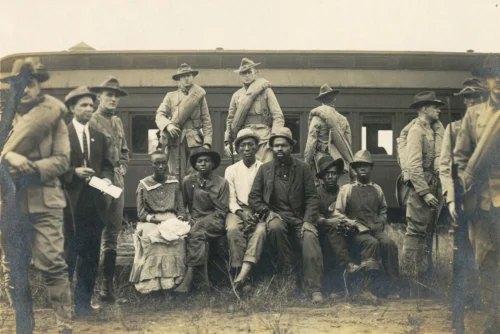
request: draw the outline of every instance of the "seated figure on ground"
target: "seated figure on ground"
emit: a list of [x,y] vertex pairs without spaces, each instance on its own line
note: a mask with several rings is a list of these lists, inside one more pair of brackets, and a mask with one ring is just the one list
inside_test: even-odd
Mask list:
[[151,163],[154,173],[140,181],[136,192],[138,216],[140,220],[134,235],[135,256],[130,281],[134,283],[137,290],[142,293],[147,293],[172,289],[182,282],[186,270],[185,261],[186,254],[184,238],[190,229],[188,223],[183,221],[186,217],[184,205],[179,181],[173,176],[167,174],[167,166],[168,162],[166,154],[162,151],[156,151],[151,154]]

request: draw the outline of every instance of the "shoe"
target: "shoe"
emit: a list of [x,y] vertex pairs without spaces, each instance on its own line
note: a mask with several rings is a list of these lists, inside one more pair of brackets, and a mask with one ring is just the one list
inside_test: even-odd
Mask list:
[[317,304],[323,302],[323,297],[321,293],[322,292],[314,292],[312,295],[312,303]]

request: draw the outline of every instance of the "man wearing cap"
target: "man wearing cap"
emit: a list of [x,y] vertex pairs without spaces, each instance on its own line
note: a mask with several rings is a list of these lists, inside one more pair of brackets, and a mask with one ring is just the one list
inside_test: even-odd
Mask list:
[[167,154],[169,163],[168,166],[170,174],[178,176],[180,181],[186,175],[194,171],[189,164],[189,156],[192,151],[203,146],[209,150],[212,145],[212,125],[206,98],[206,91],[201,87],[193,83],[194,77],[198,75],[199,71],[192,69],[189,65],[184,63],[171,78],[179,83],[179,90],[167,93],[159,107],[156,114],[156,123],[160,131],[160,142],[164,148]]
[[[500,333],[499,309],[498,305],[500,296],[499,286],[500,232],[500,155],[499,149],[500,145],[500,54],[491,54],[486,57],[483,67],[472,72],[474,76],[481,78],[485,81],[485,87],[489,92],[489,96],[486,102],[470,107],[463,118],[454,150],[454,156],[459,178],[465,193],[463,198],[465,213],[470,218],[469,233],[477,264],[479,268],[480,286],[484,307],[488,314],[487,322],[483,333]],[[450,211],[453,209],[450,202]]]
[[[97,98],[99,102],[98,108],[92,116],[89,125],[104,134],[108,143],[109,151],[109,157],[113,164],[114,168],[114,173],[113,184],[123,189],[124,187],[124,179],[129,163],[129,152],[121,119],[115,115],[117,107],[121,97],[129,95],[121,88],[117,79],[113,77],[109,77],[98,86],[90,89],[97,94]],[[117,238],[122,225],[124,202],[124,190],[118,199],[107,197],[109,202],[108,215],[103,231],[102,240],[103,261],[102,266],[103,279],[101,287],[100,298],[102,302],[112,303],[116,301],[113,286],[114,271],[115,267],[117,252]],[[117,302],[125,302],[125,300],[121,299]]]
[[345,171],[349,173],[349,164],[352,160],[351,141],[351,133],[350,126],[346,118],[335,110],[335,100],[340,91],[337,89],[332,89],[329,85],[325,84],[321,86],[319,95],[315,99],[321,102],[322,105],[312,110],[309,115],[309,129],[307,141],[304,154],[305,161],[311,165],[315,171],[318,171],[318,162],[324,155],[330,155],[335,159],[343,158]]
[[323,265],[322,255],[318,237],[317,223],[318,213],[318,194],[314,182],[314,177],[308,165],[304,162],[292,157],[290,152],[296,143],[289,128],[283,127],[275,131],[269,138],[269,143],[272,147],[275,159],[262,165],[257,172],[249,197],[249,204],[263,219],[266,223],[268,239],[276,252],[278,262],[281,266],[285,275],[291,274],[295,261],[293,244],[301,254],[302,275],[303,289],[306,294],[312,295],[312,302],[321,302],[323,298],[321,293],[322,287]]
[[252,130],[247,128],[239,131],[235,143],[235,151],[241,155],[242,160],[228,167],[225,172],[225,179],[228,181],[230,193],[229,198],[229,207],[230,211],[226,218],[226,227],[230,259],[232,268],[241,269],[235,280],[236,285],[244,282],[253,265],[257,263],[262,253],[266,236],[265,224],[257,221],[254,215],[255,213],[252,208],[248,205],[248,196],[251,189],[256,174],[262,163],[255,158],[259,146],[260,138]]
[[230,104],[226,124],[226,128],[224,140],[225,144],[225,151],[228,156],[232,156],[230,144],[241,129],[248,128],[260,137],[260,141],[256,157],[260,162],[267,162],[273,160],[273,154],[271,149],[268,144],[271,133],[284,126],[284,116],[277,99],[271,87],[270,82],[263,78],[256,78],[257,72],[255,67],[261,64],[243,57],[239,69],[234,72],[239,73],[240,78],[243,83],[243,87],[233,94]]
[[90,308],[90,304],[98,269],[102,231],[106,221],[107,207],[108,202],[102,193],[88,184],[88,180],[93,176],[101,178],[110,185],[114,177],[114,170],[113,163],[109,157],[109,148],[105,136],[100,132],[89,126],[89,122],[92,116],[96,95],[85,86],[81,86],[71,91],[65,98],[65,104],[74,116],[68,127],[71,151],[70,168],[65,173],[63,178],[69,201],[67,208],[73,212],[69,216],[74,218],[74,225],[66,223],[66,259],[68,266],[70,281],[72,281],[75,269],[77,269],[77,279],[74,296],[76,316],[88,316]]
[[427,278],[422,275],[431,273],[432,236],[433,228],[441,206],[441,195],[438,176],[440,152],[443,138],[442,127],[438,127],[437,131],[432,127],[434,123],[439,122],[440,107],[445,104],[437,99],[434,92],[426,91],[417,94],[410,108],[418,110],[418,117],[408,132],[406,147],[404,153],[404,164],[407,174],[405,181],[409,185],[406,215],[407,223],[407,228],[404,241],[401,273],[416,280]]
[[[71,296],[66,263],[64,259],[63,210],[66,204],[59,177],[69,168],[70,150],[67,128],[61,117],[68,112],[66,107],[58,100],[41,92],[40,83],[45,81],[50,77],[39,62],[29,58],[16,60],[11,74],[1,80],[14,86],[20,75],[29,74],[31,79],[20,102],[12,132],[5,145],[0,159],[13,178],[16,194],[6,193],[7,189],[2,184],[2,212],[0,242],[3,255],[2,263],[10,297],[16,313],[16,329],[18,333],[32,333],[35,327],[28,271],[31,262],[42,272],[46,282],[48,297],[55,311],[59,333],[71,333]],[[38,117],[39,123],[35,124]]]
[[[365,227],[369,230],[367,231],[358,227],[358,232],[350,239],[360,248],[361,256],[361,267],[367,271],[367,282],[373,290],[380,277],[379,270],[383,268],[391,281],[395,282],[399,277],[398,254],[398,248],[385,232],[385,227],[387,223],[387,205],[384,193],[380,186],[371,181],[371,174],[374,164],[369,151],[361,150],[356,153],[351,164],[356,173],[356,181],[341,187],[336,203],[334,217],[340,220],[351,219]],[[396,297],[394,290],[389,292],[388,286],[384,286],[385,294],[392,294]],[[380,290],[372,292],[384,292]]]
[[204,290],[208,289],[207,263],[208,259],[209,243],[214,241],[225,233],[225,228],[224,224],[227,213],[229,210],[229,184],[224,178],[213,173],[213,170],[219,167],[221,160],[220,155],[216,152],[203,148],[199,148],[190,157],[190,163],[192,167],[196,172],[185,176],[182,182],[182,188],[185,205],[189,212],[189,219],[191,226],[187,241],[187,266],[188,268],[183,281],[176,291],[179,292],[189,292],[193,281],[194,269],[198,269],[198,272],[202,273],[202,286]]

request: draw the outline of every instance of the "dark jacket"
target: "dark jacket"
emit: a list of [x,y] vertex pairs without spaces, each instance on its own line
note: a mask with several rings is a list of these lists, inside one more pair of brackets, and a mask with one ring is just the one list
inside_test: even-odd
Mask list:
[[[304,162],[292,157],[292,163],[290,171],[289,188],[288,194],[289,202],[296,217],[301,219],[305,222],[316,224],[318,216],[319,202],[318,194],[315,186],[314,179],[309,166]],[[270,203],[274,188],[275,164],[274,160],[262,165],[259,169],[255,178],[249,197],[249,205],[257,212],[264,210],[272,210]]]

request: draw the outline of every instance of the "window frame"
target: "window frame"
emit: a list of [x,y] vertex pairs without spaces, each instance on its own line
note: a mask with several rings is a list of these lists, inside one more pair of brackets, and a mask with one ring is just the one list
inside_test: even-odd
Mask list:
[[397,142],[396,140],[399,135],[400,134],[396,134],[397,130],[397,112],[393,111],[382,112],[380,111],[375,112],[365,111],[361,111],[359,114],[359,132],[358,136],[360,148],[361,149],[363,144],[362,139],[362,129],[364,125],[365,118],[374,118],[379,117],[382,119],[389,119],[391,127],[392,135],[392,154],[378,154],[370,152],[374,160],[383,161],[393,161],[397,159]]

